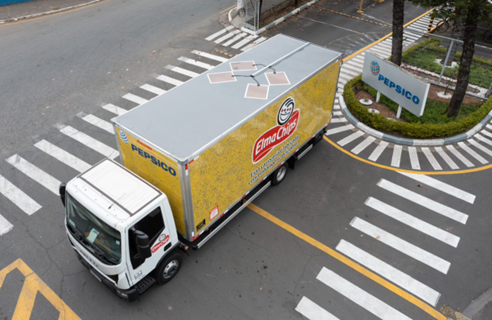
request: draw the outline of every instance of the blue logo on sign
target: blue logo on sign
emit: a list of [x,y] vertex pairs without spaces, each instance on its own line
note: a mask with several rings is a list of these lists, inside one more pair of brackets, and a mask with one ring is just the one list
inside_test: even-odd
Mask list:
[[370,64],[371,73],[374,75],[378,75],[380,72],[380,67],[377,61],[372,61]]
[[119,132],[120,138],[121,138],[123,142],[127,143],[129,142],[128,138],[124,132],[120,130]]

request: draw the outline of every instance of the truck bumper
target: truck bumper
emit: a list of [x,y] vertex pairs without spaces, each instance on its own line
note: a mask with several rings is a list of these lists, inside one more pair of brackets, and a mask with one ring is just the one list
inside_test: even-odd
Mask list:
[[117,288],[115,284],[104,277],[99,271],[95,269],[84,259],[80,255],[77,251],[75,251],[78,259],[94,276],[98,280],[104,284],[114,293],[119,297],[124,300],[128,301],[128,302],[136,300],[139,298],[140,294],[138,290],[134,288],[132,288],[125,290]]

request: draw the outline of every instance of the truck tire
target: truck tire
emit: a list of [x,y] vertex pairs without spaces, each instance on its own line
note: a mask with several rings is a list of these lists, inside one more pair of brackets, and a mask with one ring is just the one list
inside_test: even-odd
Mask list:
[[156,279],[159,284],[164,284],[172,280],[180,270],[182,263],[182,257],[177,252],[173,252],[162,261],[156,271]]
[[272,181],[272,185],[274,185],[275,186],[280,184],[284,179],[287,173],[287,166],[284,162],[273,174]]

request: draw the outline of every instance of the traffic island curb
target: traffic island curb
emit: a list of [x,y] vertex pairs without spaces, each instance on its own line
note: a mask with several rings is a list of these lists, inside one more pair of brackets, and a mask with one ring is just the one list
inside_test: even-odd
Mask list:
[[339,97],[339,101],[342,111],[347,119],[357,128],[372,136],[385,141],[397,144],[411,146],[440,146],[450,144],[452,144],[466,140],[470,138],[478,132],[483,129],[492,118],[492,110],[476,125],[471,129],[464,133],[451,137],[440,139],[413,139],[397,137],[389,134],[378,131],[364,124],[351,114],[346,105],[343,95],[343,90]]
[[72,6],[59,9],[55,10],[45,11],[47,12],[38,13],[12,18],[1,20],[0,21],[0,25],[9,23],[16,22],[23,20],[35,18],[43,16],[52,14],[59,13],[75,9],[93,4],[104,1],[105,0],[94,0],[89,2]]

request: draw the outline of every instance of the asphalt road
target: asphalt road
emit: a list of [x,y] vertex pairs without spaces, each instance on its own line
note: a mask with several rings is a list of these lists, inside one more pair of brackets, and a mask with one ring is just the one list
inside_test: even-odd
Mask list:
[[[434,319],[415,300],[387,289],[392,287],[369,279],[371,266],[361,271],[332,252],[369,254],[421,283],[416,292],[429,300],[440,295],[433,309],[438,310],[447,305],[460,312],[492,285],[488,270],[492,257],[488,249],[491,240],[489,206],[488,171],[431,177],[476,196],[472,203],[395,172],[375,167],[356,160],[323,141],[302,159],[281,185],[268,190],[253,203],[282,221],[284,226],[248,208],[200,250],[189,254],[178,277],[164,287],[154,286],[140,300],[130,304],[121,301],[94,278],[77,260],[66,239],[63,224],[63,208],[55,194],[2,160],[16,154],[64,182],[79,173],[32,146],[35,142],[46,140],[91,164],[99,162],[101,154],[61,134],[55,123],[69,125],[114,148],[113,136],[85,121],[77,113],[91,114],[107,121],[113,116],[99,105],[109,103],[128,109],[137,105],[121,98],[131,92],[149,100],[153,95],[139,88],[144,82],[169,89],[154,78],[160,73],[184,81],[188,78],[165,70],[166,64],[180,65],[176,59],[195,50],[217,53],[216,49],[233,55],[240,52],[203,39],[222,28],[218,22],[218,13],[234,1],[196,2],[117,1],[111,0],[80,10],[0,27],[0,47],[9,49],[0,51],[1,70],[0,81],[4,91],[0,122],[1,150],[0,174],[31,196],[42,208],[30,216],[0,194],[0,214],[14,225],[13,229],[0,237],[0,280],[6,275],[0,291],[0,317],[11,319],[14,314],[42,319],[57,319],[59,314],[53,301],[69,307],[80,319],[106,318],[116,319],[303,319],[296,310],[302,298],[307,298],[341,319],[378,319],[363,306],[351,300],[360,295],[358,288],[412,319]],[[339,49],[348,55],[390,31],[387,27],[312,9],[268,32],[268,36],[280,32]],[[411,227],[368,205],[370,197],[394,207],[453,235],[442,238],[424,228]],[[423,259],[411,249],[398,250],[368,233],[367,222],[432,254]],[[390,1],[365,10],[366,19],[388,23]],[[428,204],[412,200],[411,194],[417,194],[451,208],[438,213]],[[341,288],[320,281],[328,271],[346,280]],[[457,211],[468,216],[467,224],[445,217],[443,213]],[[33,271],[22,274],[22,268],[6,271],[18,258]],[[333,4],[334,10],[351,13],[356,10],[355,1],[349,5]],[[426,9],[407,6],[407,21],[419,15]],[[41,290],[29,309],[29,293],[36,292],[34,288]],[[454,246],[442,240],[457,237],[460,242]],[[397,187],[407,189],[401,194],[396,194]],[[340,288],[350,289],[344,296]],[[301,231],[295,235],[289,227]],[[352,257],[354,261],[370,261]]]

